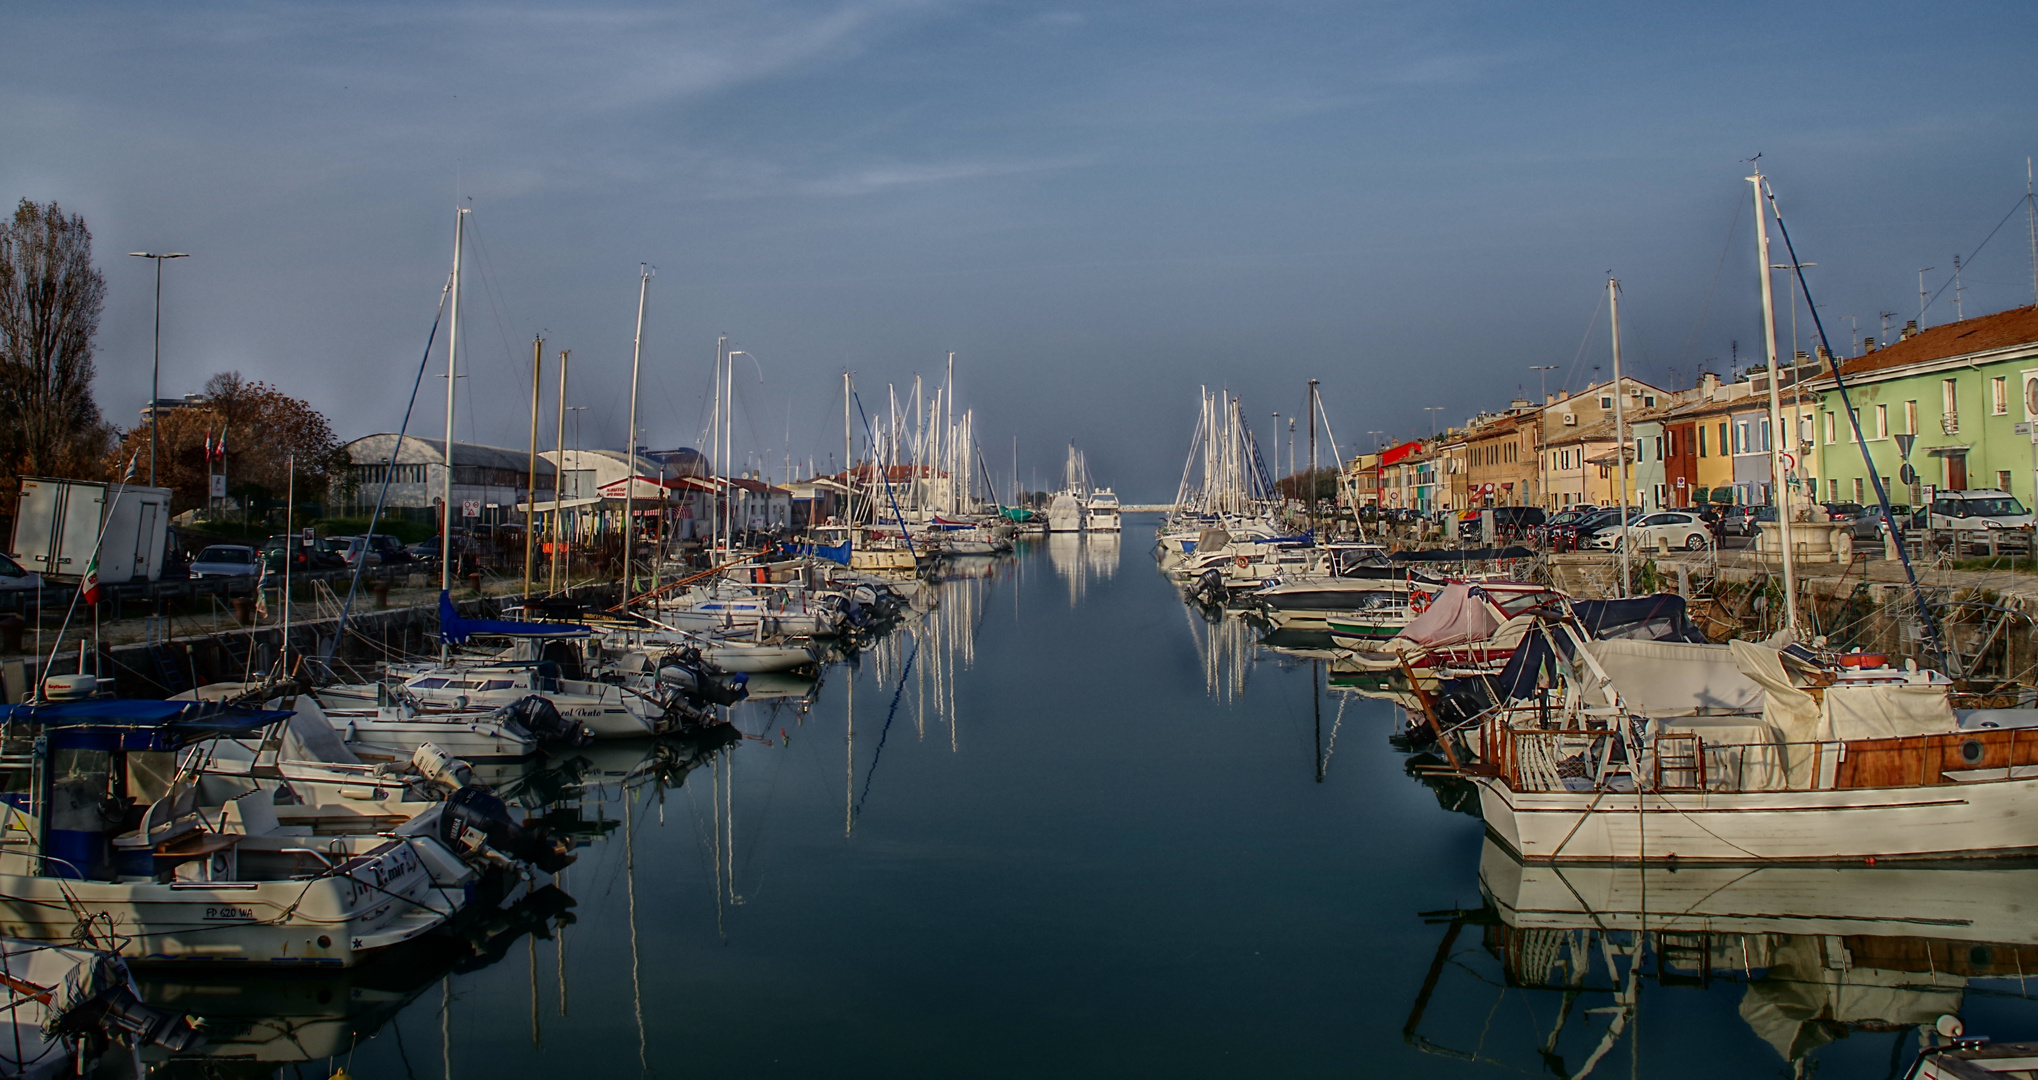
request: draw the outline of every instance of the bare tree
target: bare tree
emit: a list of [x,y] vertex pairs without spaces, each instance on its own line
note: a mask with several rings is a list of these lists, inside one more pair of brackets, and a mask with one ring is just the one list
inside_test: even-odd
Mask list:
[[95,476],[111,437],[93,397],[93,342],[104,301],[105,281],[91,263],[91,233],[80,215],[65,216],[55,201],[43,206],[23,198],[10,221],[0,224],[0,408],[13,422],[0,425],[0,466],[7,470],[5,495],[17,492],[20,475]]

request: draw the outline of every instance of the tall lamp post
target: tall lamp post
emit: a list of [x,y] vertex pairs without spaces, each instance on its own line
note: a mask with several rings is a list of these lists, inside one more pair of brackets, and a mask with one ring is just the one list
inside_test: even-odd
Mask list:
[[159,441],[158,426],[158,403],[160,396],[159,378],[160,374],[161,276],[163,260],[189,257],[184,253],[171,252],[167,253],[131,252],[130,256],[154,260],[156,271],[154,329],[154,354],[152,364],[151,396],[148,409],[151,434],[149,465],[149,483],[152,487],[157,485],[157,461]]

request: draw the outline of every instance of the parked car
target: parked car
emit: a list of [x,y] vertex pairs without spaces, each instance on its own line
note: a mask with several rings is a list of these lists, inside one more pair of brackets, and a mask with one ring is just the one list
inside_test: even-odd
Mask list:
[[373,548],[364,536],[329,537],[328,549],[333,555],[341,560],[344,566],[351,568],[364,559],[367,566],[381,565],[385,560],[381,553]]
[[1851,521],[1858,517],[1863,509],[1863,504],[1852,502],[1824,502],[1819,505],[1826,515],[1826,520],[1833,522]]
[[0,553],[0,592],[20,590],[36,590],[41,588],[43,584],[39,574],[25,568],[8,556]]
[[[409,554],[413,559],[435,561],[440,558],[440,545],[441,537],[435,535],[409,548]],[[478,550],[478,546],[470,536],[456,533],[454,537],[453,549],[456,555],[462,558],[472,557]]]
[[[1503,542],[1525,537],[1528,530],[1544,522],[1548,516],[1542,508],[1530,506],[1504,506],[1491,508],[1494,520],[1496,538]],[[1481,537],[1483,530],[1483,510],[1471,510],[1462,515],[1457,525],[1461,541],[1476,541]]]
[[[1570,522],[1554,526],[1550,529],[1550,540],[1553,550],[1569,551],[1589,546],[1591,538],[1596,532],[1610,525],[1619,524],[1621,512],[1618,508],[1596,510]],[[1628,515],[1631,521],[1640,515],[1631,508]]]
[[311,546],[304,545],[300,536],[283,534],[269,537],[262,543],[261,556],[263,566],[271,572],[280,573],[285,569],[285,559],[291,560],[289,569],[296,572],[337,569],[344,565],[315,541]]
[[1730,507],[1722,513],[1721,531],[1725,534],[1753,538],[1759,531],[1758,525],[1762,522],[1773,522],[1775,518],[1774,508],[1766,505],[1760,506],[1743,505]]
[[190,575],[193,579],[255,576],[259,571],[256,548],[245,545],[210,545],[200,551],[190,566]]
[[[1856,540],[1880,540],[1887,528],[1880,506],[1868,506],[1862,508],[1851,521],[1849,531]],[[1904,504],[1891,504],[1891,510],[1900,529],[1918,528],[1916,521],[1917,513],[1914,508]]]
[[1993,488],[1939,493],[1930,504],[1929,528],[1967,530],[2030,528],[2032,524],[2032,514],[2018,499],[2006,492]]
[[1690,551],[1702,550],[1713,542],[1713,535],[1706,522],[1694,511],[1678,510],[1647,513],[1624,529],[1617,522],[1592,534],[1591,543],[1596,548],[1617,550],[1625,537],[1637,549],[1654,549],[1660,541],[1667,541],[1670,546]]
[[366,537],[369,551],[380,557],[382,564],[399,564],[411,561],[410,553],[399,539],[387,534],[373,534]]

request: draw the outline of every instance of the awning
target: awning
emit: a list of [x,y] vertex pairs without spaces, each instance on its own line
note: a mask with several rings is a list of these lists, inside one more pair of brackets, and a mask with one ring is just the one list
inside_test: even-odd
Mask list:
[[[602,496],[584,498],[566,499],[555,503],[551,501],[542,501],[536,504],[535,511],[539,513],[549,512],[556,508],[563,510],[577,509],[603,502]],[[519,513],[529,514],[533,512],[532,504],[520,503],[515,505],[514,510]]]

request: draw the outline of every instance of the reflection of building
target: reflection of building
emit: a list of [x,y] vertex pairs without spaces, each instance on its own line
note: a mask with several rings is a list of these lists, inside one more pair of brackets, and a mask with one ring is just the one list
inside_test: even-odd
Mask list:
[[[1784,864],[1673,867],[1524,865],[1489,837],[1479,869],[1485,908],[1455,915],[1407,1029],[1412,1044],[1443,1054],[1485,1036],[1486,1053],[1510,1040],[1506,1032],[1463,1027],[1463,1016],[1490,1017],[1484,1008],[1431,1009],[1431,995],[1455,992],[1461,984],[1439,982],[1449,961],[1464,965],[1467,953],[1451,948],[1467,927],[1482,926],[1487,953],[1502,967],[1496,979],[1472,969],[1483,995],[1491,985],[1556,992],[1557,1029],[1524,1028],[1516,1056],[1532,1072],[1546,1064],[1559,1075],[1577,1075],[1607,1055],[1629,1032],[1647,1001],[1656,1030],[1664,1030],[1665,1011],[1718,1006],[1679,994],[1639,994],[1642,981],[1699,992],[1740,990],[1738,1012],[1752,1034],[1788,1062],[1798,1063],[1822,1046],[1855,1031],[1902,1031],[1959,1012],[1971,979],[2021,979],[2038,959],[2038,929],[2019,909],[2038,881],[2038,869],[1839,867]],[[1731,1074],[1732,1047],[1720,1047],[1715,1073]]]
[[[433,508],[444,494],[446,460],[443,441],[403,435],[400,447],[393,432],[362,437],[346,444],[351,490],[335,502],[363,515],[374,507],[387,480],[387,507],[396,510]],[[530,462],[527,451],[454,442],[452,458],[452,501],[463,508],[472,507],[478,520],[489,524],[507,521],[517,503],[528,501]],[[553,465],[541,455],[537,468],[537,488],[540,499],[552,497]]]

